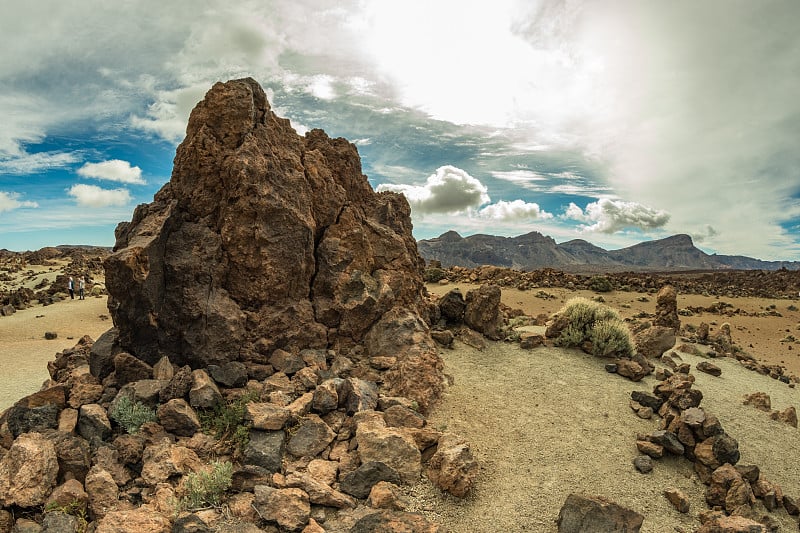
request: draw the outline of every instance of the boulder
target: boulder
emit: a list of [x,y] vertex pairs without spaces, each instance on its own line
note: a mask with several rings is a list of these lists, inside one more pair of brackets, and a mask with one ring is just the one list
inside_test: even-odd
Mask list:
[[397,363],[384,374],[383,388],[386,395],[402,396],[415,400],[424,414],[440,396],[445,387],[445,380],[443,372],[443,363],[437,352],[437,348],[424,321],[417,314],[405,309],[395,308],[383,316],[378,323],[374,325],[365,337],[365,346],[369,354],[396,357]]
[[656,298],[656,308],[655,317],[652,325],[670,328],[677,333],[680,329],[680,321],[677,306],[677,293],[672,285],[666,285],[658,291]]
[[461,438],[452,434],[446,433],[439,438],[436,451],[430,459],[426,473],[433,484],[442,490],[460,498],[465,497],[473,487],[480,470],[468,444]]
[[281,470],[283,454],[286,442],[286,435],[284,431],[269,431],[251,430],[249,441],[245,448],[243,455],[243,462],[248,465],[253,465],[261,467],[270,472],[277,472]]
[[669,502],[681,513],[685,514],[689,512],[690,506],[689,498],[684,492],[679,489],[673,488],[669,488],[664,491],[664,495]]
[[351,415],[360,411],[374,410],[377,406],[378,398],[378,389],[375,383],[356,378],[348,378],[344,380],[340,389],[339,405],[345,408],[347,414]]
[[313,457],[321,452],[336,438],[336,434],[331,429],[318,415],[308,414],[301,422],[290,438],[286,446],[286,451],[297,457]]
[[85,483],[85,487],[89,502],[89,509],[94,517],[101,518],[114,509],[118,503],[118,487],[111,474],[99,466],[95,465],[90,470],[86,477]]
[[676,339],[675,330],[669,327],[655,325],[638,332],[634,336],[634,342],[638,353],[648,358],[658,358],[675,345]]
[[32,507],[43,504],[50,493],[55,486],[59,469],[58,460],[54,444],[39,433],[25,433],[17,438],[9,450],[0,460],[0,504],[6,507],[17,505],[23,507]]
[[701,361],[696,364],[697,371],[698,370],[713,376],[718,377],[722,374],[721,368],[707,361]]
[[291,412],[287,408],[270,403],[254,402],[246,404],[245,411],[245,420],[251,423],[252,429],[261,430],[274,431],[283,429],[285,425],[291,416]]
[[644,520],[642,515],[632,510],[628,509],[602,497],[597,496],[581,495],[573,493],[568,496],[558,515],[557,524],[559,533],[638,533]]
[[205,370],[198,370],[192,371],[192,384],[189,393],[189,402],[192,407],[202,409],[211,409],[224,402],[223,398],[217,386]]
[[255,496],[254,505],[261,517],[268,521],[276,523],[282,528],[291,531],[299,531],[310,521],[311,509],[308,494],[297,488],[291,488],[279,489],[262,485],[257,485],[254,490]]
[[[155,196],[152,203],[137,207],[130,222],[118,225],[114,252],[104,261],[110,313],[118,330],[118,345],[151,365],[166,355],[175,364],[201,368],[237,360],[265,364],[278,348],[292,354],[304,349],[347,348],[362,343],[366,335],[390,313],[407,313],[419,320],[424,303],[423,265],[412,232],[409,204],[400,193],[375,193],[363,173],[356,147],[343,139],[332,139],[319,129],[300,137],[286,120],[274,115],[263,90],[252,78],[216,83],[191,113],[185,139],[177,149],[171,180]],[[423,358],[409,345],[410,363],[398,358],[400,369],[391,386],[401,389],[411,388],[416,375],[406,376],[405,366],[423,364],[441,379],[441,362],[434,348]],[[427,405],[438,397],[441,387],[425,387]],[[432,346],[427,327],[418,332]]]
[[466,305],[463,295],[459,289],[455,288],[444,295],[437,301],[441,316],[447,323],[456,324],[460,324],[464,321],[464,317]]
[[179,436],[190,437],[200,430],[201,424],[197,414],[191,406],[183,399],[173,399],[159,406],[157,410],[157,415],[159,423],[163,426],[165,430]]
[[465,299],[464,322],[467,326],[493,340],[499,340],[503,338],[503,318],[500,309],[501,289],[495,285],[483,285],[477,289],[468,292]]
[[103,518],[98,521],[95,533],[124,533],[134,531],[138,533],[170,533],[172,530],[172,526],[168,518],[145,507],[140,507],[135,509],[114,511],[107,513]]
[[203,466],[202,462],[194,451],[186,447],[172,444],[167,441],[163,441],[159,444],[148,446],[143,450],[141,476],[145,483],[153,485],[167,481],[171,476],[182,475],[201,470]]
[[237,361],[228,361],[220,365],[208,365],[208,371],[212,379],[219,384],[229,388],[242,387],[247,383],[248,375],[247,368],[244,363]]
[[153,370],[150,365],[128,353],[122,352],[113,357],[114,371],[118,385],[123,385],[130,382],[147,379],[152,379],[153,375]]
[[374,485],[380,482],[387,482],[395,484],[401,483],[399,474],[393,469],[384,463],[375,461],[371,461],[361,465],[355,470],[347,474],[341,479],[340,486],[341,490],[357,498],[363,499],[369,496],[370,492]]
[[378,423],[370,422],[365,422],[357,424],[356,435],[356,440],[358,444],[358,450],[362,463],[377,462],[382,462],[397,472],[404,483],[413,484],[419,480],[421,469],[421,454],[413,438],[407,433],[397,428],[387,428]]
[[111,436],[112,432],[111,424],[106,411],[100,404],[88,404],[80,407],[77,428],[79,434],[85,439],[90,441],[93,439],[106,440]]

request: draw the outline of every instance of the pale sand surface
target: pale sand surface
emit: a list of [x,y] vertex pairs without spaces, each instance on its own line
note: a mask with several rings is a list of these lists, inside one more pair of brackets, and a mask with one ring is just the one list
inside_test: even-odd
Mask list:
[[[69,299],[47,306],[36,305],[7,317],[0,317],[0,368],[2,372],[0,391],[0,412],[24,396],[37,391],[45,380],[49,379],[47,368],[47,362],[55,359],[55,353],[74,346],[83,335],[88,335],[96,340],[102,333],[112,327],[106,303],[107,297],[88,297],[84,300]],[[58,337],[53,340],[46,340],[43,335],[49,331],[57,333]]]
[[[414,507],[446,526],[447,531],[494,532],[556,532],[555,519],[568,494],[578,492],[602,495],[645,515],[642,533],[693,531],[698,527],[697,514],[707,508],[704,498],[705,486],[697,478],[688,459],[676,458],[656,460],[654,471],[646,475],[637,472],[631,463],[636,455],[635,436],[657,429],[657,419],[641,420],[628,406],[631,390],[651,391],[656,381],[651,375],[638,384],[604,371],[603,362],[579,351],[542,347],[528,352],[511,343],[491,343],[483,352],[456,342],[456,350],[442,349],[446,372],[455,380],[429,419],[430,427],[449,430],[466,438],[483,469],[474,492],[464,500],[444,496],[425,481],[413,489]],[[768,479],[781,485],[786,493],[800,497],[800,468],[795,455],[800,446],[800,433],[796,428],[771,420],[766,413],[741,404],[744,394],[761,391],[771,395],[773,410],[800,405],[800,393],[775,380],[745,369],[732,359],[714,359],[724,372],[717,378],[695,371],[696,387],[705,393],[701,407],[718,416],[726,431],[740,442],[741,464],[758,464]],[[689,515],[679,514],[663,496],[663,490],[674,487],[682,490],[692,499]],[[543,308],[541,299],[531,299],[532,307],[528,308],[522,293],[504,290],[504,301],[535,315]],[[771,514],[782,526],[782,531],[796,531],[798,522],[782,510]],[[701,358],[681,353],[683,360],[694,367]],[[654,296],[646,310],[654,312]],[[764,323],[760,330],[771,330],[775,327]],[[446,292],[450,287],[432,288],[437,292]],[[563,290],[565,297],[578,294]],[[559,300],[548,303],[560,308]]]

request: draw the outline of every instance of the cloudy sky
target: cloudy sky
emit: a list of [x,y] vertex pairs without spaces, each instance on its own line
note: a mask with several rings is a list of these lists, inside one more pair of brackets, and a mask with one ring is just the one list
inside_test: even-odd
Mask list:
[[416,238],[430,238],[447,231],[517,235],[537,230],[561,242],[580,237],[610,250],[679,233],[688,233],[705,252],[800,261],[800,3],[795,0],[491,0],[379,0],[129,1],[7,2],[0,18],[0,248],[23,250],[64,243],[112,245],[115,223],[129,219],[136,204],[147,202],[169,178],[175,149],[183,136],[189,112],[215,81],[251,76],[263,85],[277,114],[288,117],[299,133],[318,127],[356,143],[372,187],[404,192],[411,204]]

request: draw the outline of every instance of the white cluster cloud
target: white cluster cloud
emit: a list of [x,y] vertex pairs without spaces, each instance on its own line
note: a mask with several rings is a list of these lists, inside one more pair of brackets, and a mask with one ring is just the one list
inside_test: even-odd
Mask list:
[[37,208],[38,206],[37,202],[27,201],[21,201],[18,199],[20,195],[17,193],[0,191],[0,213],[20,208]]
[[479,212],[480,217],[493,220],[504,221],[521,221],[543,219],[549,219],[554,218],[552,214],[545,211],[536,203],[530,203],[517,199],[509,202],[502,200],[482,208]]
[[131,166],[130,162],[116,159],[95,163],[85,163],[82,167],[77,170],[77,174],[83,177],[119,182],[129,184],[145,184],[142,174],[141,168],[137,166]]
[[486,187],[477,179],[473,177],[465,171],[456,167],[447,165],[438,168],[435,173],[428,177],[424,185],[382,184],[377,187],[378,192],[387,191],[399,192],[405,195],[415,215],[457,213],[470,209],[475,209],[490,201]]
[[564,214],[565,218],[579,221],[583,223],[580,227],[583,232],[613,233],[628,228],[634,228],[644,230],[649,230],[664,227],[671,217],[667,212],[636,203],[604,198],[586,205],[586,209],[582,209],[574,203],[570,203]]
[[115,189],[103,189],[97,186],[84,184],[75,184],[68,190],[68,194],[74,198],[79,206],[84,207],[98,208],[116,206],[124,206],[130,203],[131,197],[129,191],[123,188]]

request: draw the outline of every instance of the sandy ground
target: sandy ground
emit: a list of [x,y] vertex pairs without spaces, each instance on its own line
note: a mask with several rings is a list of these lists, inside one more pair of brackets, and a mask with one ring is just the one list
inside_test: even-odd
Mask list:
[[[0,386],[0,412],[24,396],[38,390],[44,381],[48,379],[47,362],[55,359],[55,353],[73,346],[84,334],[96,339],[112,326],[108,313],[105,296],[102,297],[88,297],[84,300],[69,299],[47,306],[36,305],[7,317],[0,317],[0,367],[3,373],[2,386]],[[57,333],[57,338],[53,340],[46,340],[43,335],[49,331]]]
[[[775,300],[759,298],[719,298],[697,295],[678,294],[678,308],[698,307],[707,308],[718,302],[730,304],[732,310],[741,309],[750,315],[765,314],[773,310],[783,316],[722,316],[718,314],[702,313],[691,316],[680,316],[681,323],[697,326],[702,322],[710,324],[712,333],[725,322],[730,324],[734,342],[761,362],[783,365],[790,373],[800,376],[800,300]],[[633,317],[641,312],[653,314],[655,310],[655,294],[614,291],[600,294],[590,291],[572,291],[561,288],[549,288],[541,290],[554,297],[549,299],[538,297],[539,290],[522,291],[504,288],[502,292],[502,302],[510,307],[523,309],[527,315],[534,316],[543,313],[550,315],[560,309],[569,298],[579,296],[590,298],[602,296],[606,304],[618,310],[624,318]],[[457,286],[464,294],[478,286],[470,284],[452,283],[447,285],[427,284],[428,291],[441,296]],[[785,340],[794,336],[797,340]]]
[[[545,347],[527,351],[512,343],[492,343],[482,352],[456,342],[456,349],[442,349],[446,370],[455,380],[429,419],[430,426],[466,437],[483,469],[474,492],[464,500],[445,496],[425,482],[412,489],[414,509],[423,512],[452,532],[555,532],[558,512],[570,492],[581,492],[605,496],[645,515],[642,533],[693,531],[699,526],[697,514],[707,508],[704,499],[705,486],[694,476],[691,462],[681,458],[657,460],[653,472],[644,476],[633,468],[636,433],[657,430],[657,420],[641,420],[628,407],[631,390],[651,391],[656,381],[651,375],[638,384],[604,371],[602,362],[579,351]],[[771,420],[766,413],[741,404],[745,394],[760,391],[771,394],[773,410],[800,405],[800,391],[745,369],[732,359],[715,359],[724,372],[717,378],[695,371],[697,388],[704,392],[702,407],[718,416],[725,430],[740,442],[741,464],[757,464],[768,479],[781,485],[786,493],[800,497],[800,467],[793,456],[800,447],[800,433],[796,428]],[[562,305],[561,299],[578,294],[554,289],[560,298],[546,301],[515,291],[504,291],[503,300],[534,315]],[[676,511],[663,496],[664,489],[681,488],[691,499],[691,511],[685,515]],[[796,531],[798,522],[783,511],[772,514],[785,531]],[[741,325],[752,334],[777,330],[772,321]],[[639,294],[618,294],[633,307]],[[681,353],[684,360],[694,366],[701,358]],[[654,312],[655,300],[643,303],[646,311]],[[452,287],[431,288],[441,293]]]

